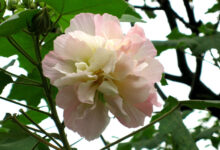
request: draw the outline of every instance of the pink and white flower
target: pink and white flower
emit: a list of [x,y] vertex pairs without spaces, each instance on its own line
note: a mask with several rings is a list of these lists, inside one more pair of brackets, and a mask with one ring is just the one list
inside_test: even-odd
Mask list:
[[60,107],[64,109],[64,121],[66,126],[88,140],[92,140],[100,136],[110,121],[108,114],[109,111],[124,125],[128,127],[137,127],[143,125],[146,116],[151,116],[153,109],[153,105],[160,106],[157,100],[156,91],[154,87],[155,82],[160,81],[163,70],[162,65],[155,59],[156,51],[153,45],[145,36],[143,29],[136,25],[125,35],[122,32],[119,21],[116,17],[106,14],[103,15],[87,13],[81,13],[71,20],[70,26],[66,29],[64,34],[56,38],[54,42],[54,50],[49,52],[45,57],[42,63],[43,67],[44,75],[50,79],[51,83],[59,89],[56,99],[56,104]]

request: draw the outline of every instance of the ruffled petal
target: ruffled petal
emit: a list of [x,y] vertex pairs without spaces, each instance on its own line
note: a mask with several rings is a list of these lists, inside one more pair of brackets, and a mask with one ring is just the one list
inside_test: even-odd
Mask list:
[[81,82],[85,82],[89,80],[96,80],[97,78],[97,76],[95,75],[90,75],[89,73],[84,71],[84,72],[75,73],[67,74],[64,76],[58,79],[54,82],[54,85],[58,87],[61,87],[69,85],[73,85]]
[[[150,57],[146,58],[146,63],[147,63],[146,67],[143,67],[143,69],[138,71],[136,71],[136,74],[145,78],[148,82],[152,84],[161,80],[162,74],[164,70],[164,69],[160,62],[157,60],[153,58],[148,58]],[[140,66],[145,63],[145,62],[139,65]]]
[[[77,109],[72,109],[72,107],[68,107],[70,108],[64,110],[64,122],[67,127],[72,130],[76,132],[81,136],[90,141],[91,140],[92,140],[99,137],[104,130],[108,124],[110,119],[109,118],[107,109],[101,101],[97,100],[96,101],[95,106],[91,107],[91,106],[86,107],[82,107],[88,110],[84,110],[84,113],[82,117],[81,114],[79,118],[78,110],[79,106]],[[87,104],[80,104],[83,105],[89,105]]]
[[102,15],[102,16],[98,14],[97,15],[96,14],[94,18],[95,24],[95,29],[96,35],[98,35],[106,38],[107,39],[115,39],[119,38],[118,39],[123,37],[123,34],[121,29],[119,19],[118,21],[117,17],[107,14]]
[[43,73],[44,75],[45,76],[49,78],[52,84],[53,84],[55,80],[63,76],[63,74],[55,69],[53,68],[56,64],[63,63],[65,62],[60,58],[59,58],[57,54],[52,51],[50,51],[44,58],[42,62]]
[[86,82],[80,83],[79,87],[78,88],[77,93],[79,101],[83,103],[92,104],[94,103],[94,99],[97,87],[97,86],[94,81],[88,81]]
[[56,104],[60,107],[64,109],[65,109],[71,106],[73,110],[74,108],[75,110],[78,105],[79,105],[79,101],[77,97],[76,90],[77,86],[75,85],[73,86],[66,86],[62,88],[60,88],[56,97]]
[[106,80],[102,82],[101,85],[100,84],[97,90],[101,92],[105,95],[115,95],[119,94],[118,91],[117,86],[110,80]]
[[157,97],[156,93],[151,93],[153,94],[150,94],[146,101],[139,103],[133,105],[139,110],[145,114],[150,117],[153,111],[153,105],[158,106],[156,107],[160,107],[162,105],[157,101]]
[[95,29],[94,18],[94,14],[88,13],[82,13],[78,15],[77,15],[71,20],[70,25],[65,31],[65,33],[72,32],[79,30],[91,35],[95,35]]
[[139,127],[137,126],[142,126],[144,123],[145,118],[145,114],[144,113],[140,111],[135,107],[131,104],[125,102],[124,104],[123,102],[123,108],[127,115],[123,117],[119,116],[116,113],[115,115],[122,124],[130,128]]
[[86,61],[91,57],[92,53],[92,51],[88,45],[84,42],[79,40],[80,39],[74,38],[69,34],[64,34],[58,37],[54,40],[54,50],[56,54],[57,54],[64,59],[66,59],[76,61]]
[[116,79],[116,80],[120,80],[124,78],[133,71],[134,65],[135,67],[135,62],[133,60],[130,56],[126,55],[123,53],[121,53],[120,57],[119,57],[115,66],[115,69],[113,75]]
[[126,102],[133,103],[144,102],[147,98],[149,94],[151,87],[146,81],[146,79],[140,76],[132,75],[128,75],[126,78],[120,81],[117,81],[115,82],[118,88],[120,95]]
[[117,60],[116,52],[114,51],[103,49],[100,48],[96,50],[96,51],[89,61],[90,67],[89,65],[88,71],[95,72],[101,70],[102,70],[107,74],[114,71],[115,65],[115,64]]

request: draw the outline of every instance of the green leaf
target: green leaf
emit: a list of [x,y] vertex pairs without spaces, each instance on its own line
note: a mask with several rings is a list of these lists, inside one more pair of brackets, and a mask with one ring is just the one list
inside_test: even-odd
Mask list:
[[[50,116],[48,116],[45,114],[43,114],[39,112],[31,110],[27,110],[29,111],[25,112],[35,123],[39,123],[45,119],[49,117]],[[20,115],[18,115],[17,118],[21,123],[26,124],[33,124],[22,114]]]
[[165,100],[166,103],[165,104],[164,108],[161,112],[157,114],[152,117],[151,122],[155,120],[160,117],[166,113],[170,111],[174,108],[177,107],[177,106],[179,103],[176,98],[175,98],[171,96],[169,96],[168,99]]
[[76,15],[76,14],[84,12],[97,13],[103,14],[104,13],[109,13],[118,17],[120,17],[124,12],[127,9],[128,5],[124,0],[83,0],[85,1],[79,0],[40,0],[38,1],[45,2],[52,7],[58,12],[64,15],[69,14]]
[[134,22],[132,23],[139,22],[145,22],[145,21],[141,19],[131,15],[130,15],[125,14],[121,16],[120,21],[121,22]]
[[[10,93],[8,97],[8,98],[12,99],[21,100],[25,100],[27,103],[27,105],[36,106],[39,104],[41,99],[44,98],[44,93],[43,88],[39,87],[32,86],[19,84],[14,84]],[[39,80],[39,75],[36,69],[34,69],[29,75],[28,73],[28,77],[31,79]],[[20,79],[20,78],[15,81],[17,82],[23,82],[23,79]]]
[[187,129],[183,123],[182,118],[180,111],[177,110],[170,114],[165,118],[160,121],[159,132],[162,133],[166,134],[170,133],[171,135],[172,140],[173,144],[173,149],[178,150],[198,150],[194,141],[192,137]]
[[[7,39],[8,38],[2,37],[0,37],[0,43],[4,43],[5,44],[0,44],[0,55],[6,57],[8,57],[14,55],[18,55],[18,60],[20,64],[20,68],[21,67],[28,71],[28,72],[33,70],[34,66],[19,52],[18,52],[16,48],[11,45]],[[31,36],[28,35],[23,32],[20,32],[12,36],[15,40],[26,52],[27,53],[34,59],[35,58],[34,47],[34,45]]]
[[[8,133],[0,132],[0,149],[3,150],[31,150],[38,142],[36,139],[29,135],[22,129],[19,126],[9,119],[7,120],[6,120],[1,123],[2,127],[8,129]],[[46,147],[47,149],[43,149],[39,149],[39,147],[36,148],[36,150],[48,150],[49,147],[43,144],[44,146],[44,148]]]
[[154,19],[156,16],[156,14],[152,11],[145,10],[144,12],[145,12],[147,16],[151,19]]
[[161,85],[165,86],[168,85],[168,84],[165,78],[165,74],[163,72],[162,76],[161,81],[160,80]]
[[122,143],[118,144],[117,150],[131,150],[132,146],[131,143]]
[[33,17],[38,11],[36,10],[25,10],[23,11],[18,13],[12,16],[0,24],[0,36],[8,36],[12,34],[16,33],[22,29],[30,25],[31,21],[31,20]]
[[1,94],[5,86],[13,81],[11,77],[3,72],[1,70],[0,73],[0,92]]
[[179,48],[181,49],[190,48],[193,54],[194,55],[198,55],[203,53],[212,48],[216,48],[218,51],[219,54],[220,52],[220,33],[218,32],[215,34],[202,37],[183,38],[177,40],[159,41],[153,41],[154,46],[155,46],[158,51],[158,55],[163,51],[170,48]]
[[5,0],[0,0],[0,17],[1,19],[4,14],[6,9],[6,4]]
[[194,137],[195,141],[197,141],[201,139],[210,139],[212,137],[213,133],[220,133],[220,127],[218,126],[214,126],[214,127],[204,130],[200,132]]
[[180,101],[181,105],[181,106],[185,106],[189,107],[193,109],[201,109],[203,110],[210,107],[220,108],[220,101],[218,100],[189,100],[187,101]]
[[209,8],[207,12],[206,11],[206,15],[208,13],[216,13],[214,12],[220,11],[220,2],[219,2],[214,5],[212,6],[214,7]]

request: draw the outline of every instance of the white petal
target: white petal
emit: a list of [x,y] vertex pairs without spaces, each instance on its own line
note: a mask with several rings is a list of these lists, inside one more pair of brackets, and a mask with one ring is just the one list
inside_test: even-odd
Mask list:
[[77,15],[71,20],[70,25],[65,31],[65,33],[72,32],[78,30],[82,31],[88,34],[95,35],[95,28],[94,19],[94,15],[90,13],[79,13],[81,14]]

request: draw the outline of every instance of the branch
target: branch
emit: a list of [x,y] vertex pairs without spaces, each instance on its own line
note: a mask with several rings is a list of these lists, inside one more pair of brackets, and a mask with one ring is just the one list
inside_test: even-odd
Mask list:
[[26,52],[14,39],[13,37],[9,36],[7,38],[8,40],[20,53],[34,65],[37,66],[38,64],[34,61],[36,60],[32,60],[34,59],[27,53]]
[[165,101],[167,98],[167,96],[166,96],[156,82],[155,87],[156,88],[158,93],[163,100]]
[[[105,146],[109,145],[108,144],[108,141],[107,143],[105,139],[101,134],[100,137]],[[110,150],[110,148],[108,148],[106,149]]]
[[49,103],[51,109],[52,115],[53,120],[57,127],[62,141],[64,146],[66,149],[67,150],[71,150],[70,146],[67,139],[64,129],[64,127],[60,121],[58,116],[55,103],[52,97],[51,96],[51,90],[50,85],[49,85],[47,80],[45,76],[44,78],[41,62],[42,62],[41,53],[40,55],[40,50],[39,35],[34,35],[36,36],[32,36],[34,43],[35,48],[35,52],[39,65],[37,67],[40,74],[44,89],[44,92],[47,99]]
[[16,116],[12,116],[11,119],[19,126],[30,135],[35,138],[39,141],[57,150],[61,150],[61,149],[50,143],[43,139],[37,135],[28,130],[26,127],[17,120]]
[[119,139],[114,142],[109,144],[101,149],[102,150],[104,150],[118,143],[119,143],[124,140],[138,133],[139,132],[144,130],[153,125],[157,122],[161,120],[176,110],[180,105],[180,103],[177,103],[179,104],[174,107],[169,111],[158,118],[151,122],[147,125],[127,135]]
[[29,81],[39,85],[40,85],[42,84],[37,81],[31,79],[25,76],[19,76],[10,72],[9,72],[4,69],[0,68],[0,72],[1,71],[9,75],[13,76],[17,78],[21,78],[21,79]]
[[51,116],[51,114],[47,112],[40,110],[31,106],[25,105],[9,99],[7,98],[3,98],[5,97],[0,96],[0,99],[2,99],[9,102],[19,105],[23,107],[26,107],[27,108],[35,111],[46,115]]
[[158,10],[162,10],[162,8],[160,7],[150,7],[146,5],[142,6],[139,6],[133,5],[134,8],[137,8],[143,10],[147,10],[151,11]]
[[43,133],[53,141],[61,148],[63,147],[48,133],[36,123],[25,113],[21,108],[20,111],[32,124],[33,124],[39,129],[41,129],[39,130]]

